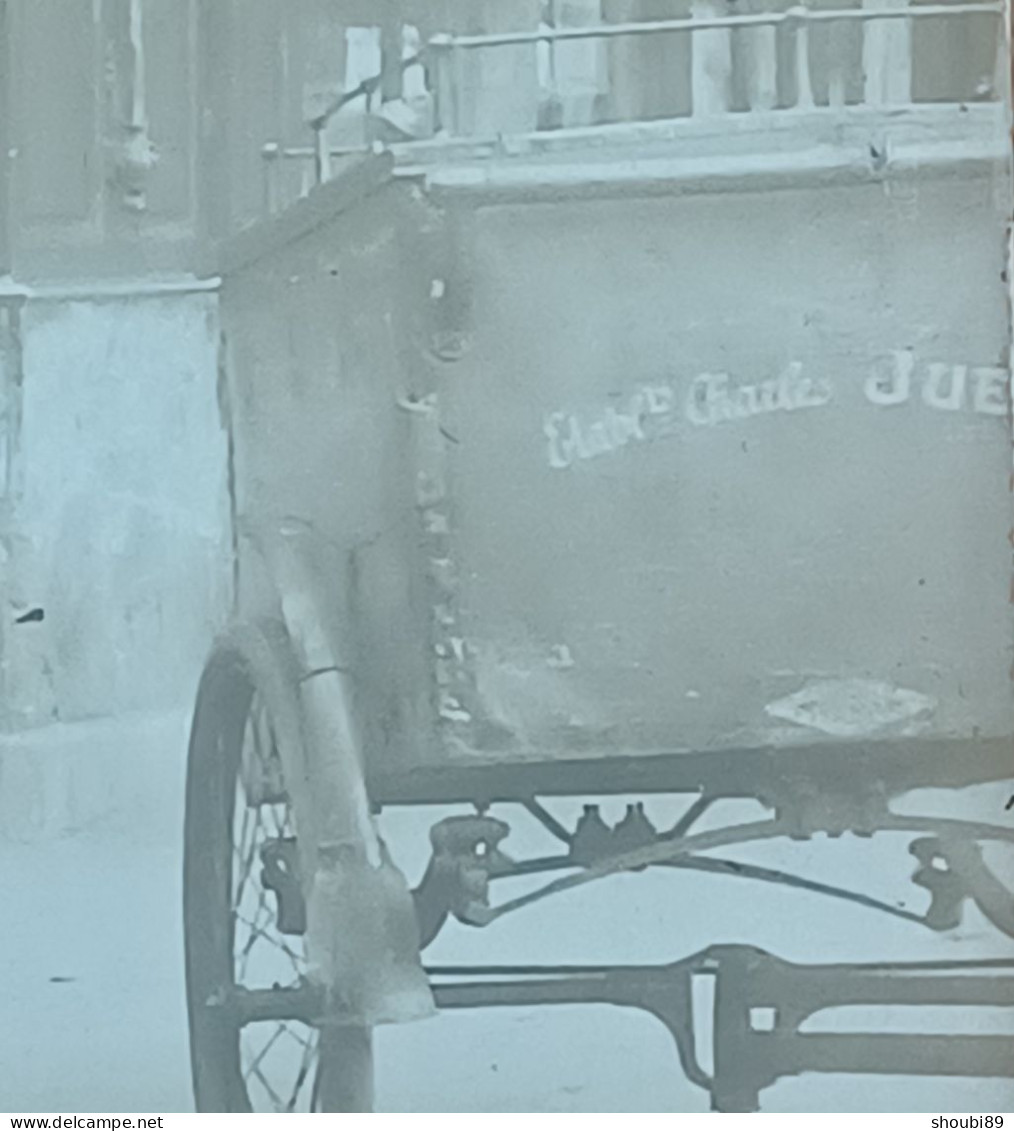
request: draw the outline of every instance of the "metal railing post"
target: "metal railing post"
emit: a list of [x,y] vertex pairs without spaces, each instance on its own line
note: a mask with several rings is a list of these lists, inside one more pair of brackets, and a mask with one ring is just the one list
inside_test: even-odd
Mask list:
[[[557,41],[551,37],[548,42],[549,53],[548,58],[548,69],[551,95],[555,98],[559,97],[557,67]],[[555,29],[559,24],[556,0],[549,0],[546,6],[547,16],[546,21],[551,29]]]
[[807,22],[808,13],[804,7],[793,10],[797,17],[794,23],[795,30],[794,43],[795,55],[796,99],[795,104],[797,109],[808,110],[814,108],[814,102],[809,53],[809,30]]
[[[911,102],[912,80],[911,23],[909,19],[873,19],[863,27],[863,68],[865,76],[864,101],[872,105],[902,105]],[[863,9],[872,12],[902,10],[908,8],[908,0],[863,0]]]
[[[555,38],[549,38],[546,44],[548,51],[548,58],[547,75],[548,83],[547,100],[554,125],[558,124],[554,119],[562,113],[562,102],[559,85],[558,64],[558,53],[557,42]],[[550,29],[555,29],[559,23],[556,0],[547,0],[545,7],[545,21]]]
[[464,57],[465,49],[456,41],[451,47],[450,68],[450,130],[453,135],[460,135],[462,126],[462,102],[464,93],[465,75],[465,61]]
[[830,109],[842,110],[846,103],[846,70],[847,48],[844,25],[840,23],[832,23],[828,30],[828,45],[829,68],[828,75],[828,103]]
[[454,132],[453,125],[454,80],[451,71],[452,36],[444,34],[433,37],[429,42],[427,75],[434,106],[434,129],[437,134],[444,132]]
[[331,162],[329,144],[327,136],[327,121],[318,121],[313,124],[314,134],[314,164],[315,182],[318,186],[329,180],[331,175]]
[[777,29],[773,24],[745,30],[744,41],[747,51],[747,75],[748,103],[751,110],[769,111],[774,109],[777,103]]
[[270,215],[278,211],[280,202],[280,184],[282,151],[279,143],[268,143],[262,147],[262,167],[264,202],[265,212]]
[[[692,73],[692,113],[694,117],[719,115],[728,111],[732,68],[731,57],[731,37],[728,28],[718,28],[692,31],[691,41]],[[691,10],[693,19],[709,20],[719,17],[719,0],[693,0]]]
[[384,19],[381,28],[381,60],[380,93],[382,104],[401,99],[403,91],[403,77],[402,58],[404,47],[404,27],[394,10],[390,0],[384,4]]

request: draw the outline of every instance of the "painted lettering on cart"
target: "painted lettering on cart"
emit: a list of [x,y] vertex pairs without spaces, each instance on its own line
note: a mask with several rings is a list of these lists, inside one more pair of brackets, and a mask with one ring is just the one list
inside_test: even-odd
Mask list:
[[1010,376],[1004,368],[930,363],[920,371],[911,350],[894,351],[889,361],[875,367],[865,383],[865,394],[870,403],[881,406],[894,406],[906,403],[917,394],[928,407],[951,412],[971,409],[977,414],[1004,417],[1008,412]]
[[648,421],[652,418],[673,418],[676,406],[675,393],[668,386],[658,386],[645,389],[633,395],[624,408],[608,407],[599,419],[583,423],[576,416],[561,412],[550,414],[545,420],[544,431],[549,443],[549,463],[551,467],[560,469],[568,467],[576,460],[586,460],[618,450],[633,441],[643,441],[649,439]]
[[[674,433],[685,423],[694,428],[709,428],[768,414],[820,410],[833,403],[837,393],[828,377],[806,375],[800,362],[792,362],[777,376],[754,383],[737,382],[729,373],[703,373],[692,378],[682,393],[676,382],[642,386],[623,403],[611,406],[592,418],[564,411],[547,414],[543,425],[549,466],[558,470],[617,451],[631,444],[654,440]],[[1000,367],[934,363],[918,365],[911,350],[898,350],[876,364],[861,385],[861,400],[874,407],[888,409],[914,402],[940,412],[969,412],[983,416],[1006,417],[1010,407],[1010,372]]]
[[830,384],[826,379],[803,376],[801,363],[793,361],[779,377],[754,384],[730,385],[729,374],[703,374],[692,382],[686,404],[686,417],[692,424],[710,426],[726,421],[740,420],[773,412],[793,412],[808,408],[817,408],[830,403],[833,394]]

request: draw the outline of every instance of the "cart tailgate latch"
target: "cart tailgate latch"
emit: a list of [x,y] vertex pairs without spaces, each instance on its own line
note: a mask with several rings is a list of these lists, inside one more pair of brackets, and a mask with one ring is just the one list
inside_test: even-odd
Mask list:
[[433,852],[422,881],[413,893],[423,947],[433,940],[449,916],[471,925],[482,925],[484,910],[488,908],[490,877],[510,872],[513,861],[498,848],[509,832],[508,824],[488,816],[447,817],[432,827],[430,836]]
[[913,876],[913,882],[929,891],[931,901],[926,916],[927,925],[936,930],[949,930],[960,926],[965,900],[971,900],[992,925],[1009,937],[1014,937],[1014,915],[1010,891],[985,862],[979,845],[950,838],[927,836],[913,840],[908,849],[920,864]]
[[303,935],[306,931],[306,905],[301,882],[297,841],[293,837],[272,839],[266,842],[260,853],[263,867],[261,877],[263,886],[274,893],[277,901],[276,925],[280,933],[288,935]]

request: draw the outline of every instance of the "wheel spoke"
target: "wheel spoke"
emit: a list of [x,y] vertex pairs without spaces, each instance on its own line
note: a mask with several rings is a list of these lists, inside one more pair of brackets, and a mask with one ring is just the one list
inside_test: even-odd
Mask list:
[[293,964],[294,972],[298,975],[305,961],[304,957],[296,952],[283,940],[268,933],[264,928],[266,924],[260,924],[237,915],[236,919],[250,930],[250,937],[241,954],[242,959],[248,958],[251,951],[256,942],[262,939],[287,956]]
[[278,1022],[273,1034],[254,1058],[243,1074],[247,1077],[256,1070],[272,1048],[287,1030],[287,1028],[284,1022]]
[[252,1076],[256,1078],[264,1088],[270,1096],[276,1112],[280,1112],[284,1110],[284,1103],[278,1094],[258,1066],[253,1069],[246,1077]]
[[[290,1112],[295,1110],[301,1092],[308,1077],[313,1069],[318,1068],[314,1073],[314,1081],[319,1070],[319,1050],[316,1039],[304,1042],[304,1055],[289,1103],[286,1110]],[[311,1085],[311,1099],[310,1110],[313,1111],[313,1095],[315,1090]],[[300,1039],[296,1033],[292,1035],[298,1040]]]
[[260,823],[260,815],[251,807],[246,805],[241,786],[237,786],[237,806],[242,810],[242,823],[235,852],[238,857],[239,867],[239,876],[233,893],[233,910],[238,908],[255,863],[256,834]]

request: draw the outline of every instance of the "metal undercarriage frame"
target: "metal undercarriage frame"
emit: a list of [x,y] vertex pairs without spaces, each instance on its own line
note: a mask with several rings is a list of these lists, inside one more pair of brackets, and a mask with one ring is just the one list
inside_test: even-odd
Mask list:
[[[662,1023],[674,1039],[678,1061],[686,1079],[709,1092],[712,1110],[723,1112],[759,1111],[761,1091],[783,1078],[809,1072],[1008,1078],[1012,1073],[1009,1036],[970,1035],[966,1036],[804,1032],[801,1027],[820,1010],[849,1005],[885,1005],[1014,1006],[1014,959],[956,963],[795,965],[747,945],[715,946],[672,964],[651,966],[492,966],[428,968],[436,1004],[442,1009],[604,1004],[645,1011]],[[247,1022],[294,1020],[319,1025],[325,1013],[320,991],[306,984],[297,990],[239,990],[221,1006],[235,1011]],[[694,981],[700,977],[714,980],[714,1008],[711,1023],[714,1066],[710,1074],[701,1066],[695,1050]]]
[[[806,1024],[820,1011],[846,1006],[913,1006],[1014,1007],[1014,957],[958,962],[795,964],[747,945],[717,945],[668,965],[432,966],[426,970],[439,1009],[603,1004],[644,1011],[662,1023],[673,1038],[679,1065],[687,1080],[708,1092],[713,1111],[759,1111],[761,1092],[779,1080],[806,1072],[1008,1078],[1013,1074],[1009,1036],[810,1031]],[[499,849],[509,826],[485,813],[447,818],[432,828],[433,855],[422,884],[414,892],[424,948],[451,916],[477,927],[564,889],[618,872],[661,866],[688,868],[793,887],[860,904],[940,931],[958,926],[965,902],[971,899],[1001,933],[1014,938],[1014,899],[982,860],[978,840],[1014,840],[1014,829],[975,823],[878,814],[880,828],[912,832],[909,850],[916,865],[912,880],[929,892],[930,904],[922,915],[865,896],[777,870],[695,854],[717,845],[800,835],[799,823],[782,817],[690,836],[690,829],[715,800],[702,793],[668,831],[651,830],[639,804],[610,832],[589,805],[574,832],[564,827],[534,797],[523,803],[529,814],[566,846],[561,855],[514,862]],[[290,1019],[323,1026],[343,1024],[318,987],[306,982],[291,990],[239,990],[219,1004],[246,1023]],[[571,872],[526,895],[491,907],[489,897],[491,880],[565,870]],[[695,1011],[695,989],[700,979],[711,980],[713,1005],[709,1019]],[[300,913],[277,887],[279,922],[290,920],[299,934]],[[698,1056],[698,1034],[710,1030],[713,1067],[705,1069]],[[289,884],[289,897],[298,899],[298,885]]]
[[[657,867],[695,869],[795,887],[864,905],[937,931],[956,928],[970,899],[1000,933],[1014,939],[1014,899],[983,859],[980,844],[1014,841],[1014,827],[1004,807],[1009,791],[1009,748],[1002,738],[926,743],[914,757],[911,741],[879,742],[855,751],[843,776],[841,759],[827,746],[592,760],[568,757],[520,765],[494,763],[368,776],[363,791],[375,813],[398,804],[471,804],[475,813],[440,821],[431,831],[433,854],[423,882],[411,894],[423,948],[451,917],[478,927],[560,892],[613,875]],[[1014,1006],[1014,958],[961,963],[794,965],[748,946],[721,944],[666,966],[486,966],[422,969],[417,944],[412,956],[424,988],[428,977],[437,1007],[453,1009],[513,1006],[603,1004],[649,1012],[671,1032],[684,1076],[707,1092],[716,1111],[756,1111],[762,1091],[783,1077],[809,1071],[983,1077],[1012,1075],[1009,1037],[803,1031],[806,1021],[820,1010],[849,1005]],[[915,864],[913,882],[929,893],[928,910],[922,915],[806,878],[714,856],[716,851],[776,840],[852,834],[868,838],[882,832],[904,833]],[[299,1020],[322,1030],[363,1025],[363,1015],[313,983],[305,979],[286,989],[228,989],[205,1000],[206,1008],[225,1011],[230,1023]],[[648,828],[637,803],[613,829],[598,827],[598,843],[554,819],[540,799],[574,795],[577,781],[583,796],[683,795],[688,807],[670,829]],[[895,813],[891,801],[920,787],[950,790],[992,783],[999,787],[996,823]],[[306,888],[296,844],[279,837],[262,857],[264,885],[278,897],[276,924],[282,933],[304,933]],[[561,843],[558,855],[514,862],[500,849],[508,827],[488,812],[500,803],[519,805]],[[717,802],[750,798],[768,813],[757,821],[698,830],[697,821]],[[694,1016],[694,982],[711,978],[715,1002],[710,1022],[713,1066],[702,1066],[694,1049],[702,1021]],[[556,873],[537,889],[496,904],[489,896],[495,879]],[[268,776],[243,783],[248,797],[270,796],[282,783]],[[356,931],[355,914],[335,917],[333,931]],[[316,677],[298,685],[303,692],[318,685]],[[315,676],[326,665],[303,664]],[[301,801],[319,805],[319,791]]]
[[[682,1070],[689,1081],[709,1091],[712,1110],[734,1112],[759,1111],[761,1091],[781,1078],[805,1072],[827,1072],[1004,1077],[1011,1075],[1010,1040],[1007,1036],[944,1036],[853,1033],[839,1034],[800,1032],[803,1023],[820,1010],[847,1005],[1014,1005],[1014,959],[963,964],[958,974],[953,964],[793,965],[747,945],[716,946],[667,966],[576,968],[554,975],[553,969],[517,968],[510,973],[527,975],[524,981],[436,983],[434,992],[441,1009],[596,1002],[646,1011],[663,1023],[673,1037]],[[713,1071],[707,1074],[696,1057],[692,982],[701,976],[714,980]],[[488,976],[497,969],[436,968],[432,977]],[[761,1028],[758,1011],[766,1015]]]

